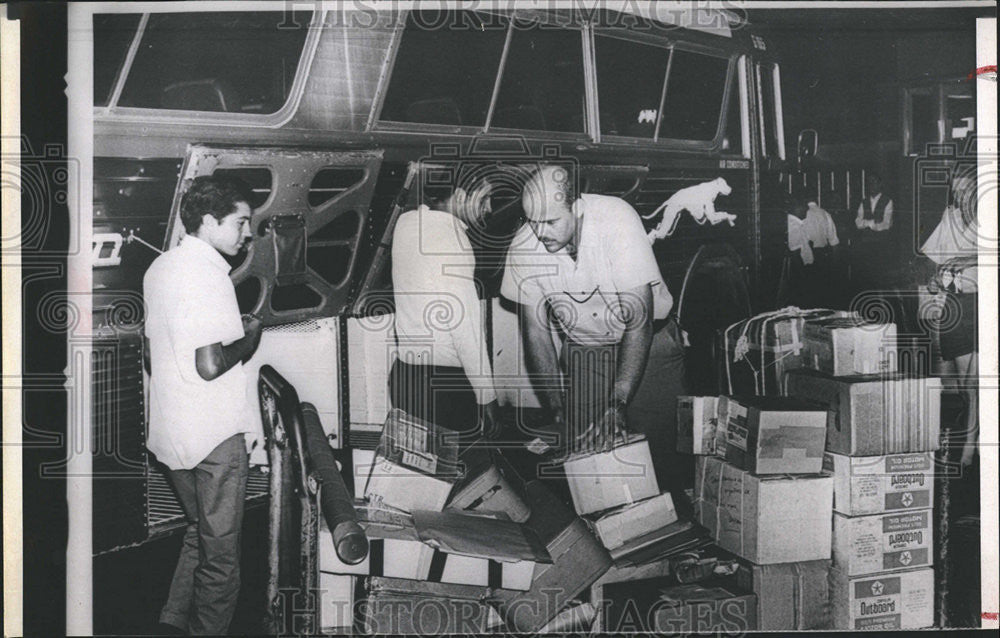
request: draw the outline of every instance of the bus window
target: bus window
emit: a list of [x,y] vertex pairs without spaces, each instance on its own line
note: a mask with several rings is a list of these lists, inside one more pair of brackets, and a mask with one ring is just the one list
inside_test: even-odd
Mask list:
[[908,155],[917,155],[925,153],[928,144],[935,144],[943,141],[938,127],[938,98],[937,91],[930,88],[907,89],[905,99],[905,107],[906,132],[905,136]]
[[785,158],[784,143],[780,105],[780,90],[778,68],[776,64],[763,64],[756,67],[759,113],[761,132],[761,152],[766,157]]
[[585,96],[581,31],[536,26],[515,25],[492,120],[491,127],[584,133]]
[[729,59],[701,54],[675,48],[670,67],[662,118],[658,138],[707,141],[715,139],[721,116],[729,64]]
[[117,106],[175,110],[267,114],[277,113],[287,101],[303,50],[312,11],[274,12],[208,12],[151,14]]
[[93,16],[94,25],[93,71],[94,75],[93,96],[95,106],[107,106],[116,80],[122,68],[127,53],[141,18],[141,14],[104,14]]
[[635,137],[653,139],[662,95],[663,82],[670,53],[670,49],[609,37],[597,36],[595,40],[599,114],[602,135]]
[[725,127],[721,150],[730,152],[745,156],[748,151],[744,146],[744,134],[743,113],[739,77],[735,72],[730,78],[730,88],[727,100]]
[[945,112],[947,125],[946,130],[947,138],[952,141],[968,138],[975,133],[976,123],[976,100],[971,94],[951,91],[945,93]]
[[508,19],[469,11],[439,11],[421,10],[410,12],[398,51],[381,113],[381,120],[386,121],[447,125],[484,126],[506,38]]

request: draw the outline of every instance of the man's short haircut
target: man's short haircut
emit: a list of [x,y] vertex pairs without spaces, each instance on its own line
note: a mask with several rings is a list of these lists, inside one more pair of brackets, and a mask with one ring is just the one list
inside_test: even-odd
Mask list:
[[251,191],[247,184],[239,178],[227,176],[201,176],[195,178],[182,199],[180,209],[181,220],[187,233],[194,234],[200,229],[204,215],[211,215],[220,221],[234,212],[239,203],[246,203],[249,207],[251,199]]

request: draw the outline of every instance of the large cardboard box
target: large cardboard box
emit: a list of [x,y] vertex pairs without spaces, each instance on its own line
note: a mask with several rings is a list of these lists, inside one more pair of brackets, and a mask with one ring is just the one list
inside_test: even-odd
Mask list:
[[369,577],[366,584],[368,593],[367,604],[363,606],[363,622],[366,634],[379,635],[419,634],[424,635],[458,634],[473,635],[492,633],[503,628],[503,623],[498,614],[483,602],[489,596],[489,588],[483,587],[377,577]]
[[696,510],[698,521],[706,527],[721,547],[758,565],[830,559],[831,555],[831,523],[833,488],[832,476],[825,475],[775,476],[755,476],[714,457],[698,457],[696,464],[696,500],[700,502]]
[[525,525],[535,531],[545,545],[554,563],[536,565],[531,589],[523,593],[506,590],[496,591],[490,601],[500,612],[511,632],[537,632],[611,567],[611,557],[581,518],[577,517],[539,481],[527,482],[524,487],[526,501],[533,513]]
[[757,613],[760,631],[810,630],[830,628],[832,622],[829,595],[830,560],[761,565],[741,560],[737,574],[737,582],[741,588],[755,593],[757,597]]
[[825,407],[788,397],[730,397],[728,401],[726,428],[726,460],[739,468],[758,475],[773,474],[814,474],[822,470],[827,417]]
[[564,469],[576,512],[582,515],[601,511],[653,497],[660,493],[654,472],[648,443],[643,436],[629,438],[625,443],[605,452],[570,455],[564,463]]
[[828,406],[828,417],[826,451],[851,456],[875,456],[888,454],[933,451],[939,448],[941,401],[941,380],[935,377],[907,378],[902,375],[871,375],[836,378],[811,370],[796,370],[787,374],[786,391],[788,395]]
[[368,575],[459,584],[499,587],[515,590],[528,590],[531,585],[536,562],[551,563],[551,557],[532,531],[510,521],[450,512],[415,511],[412,515],[384,510],[362,510],[360,521],[370,541],[369,557],[357,565],[347,565],[336,556],[331,534],[322,526],[319,538],[319,561],[321,571],[338,574]]
[[857,516],[902,510],[912,510],[933,507],[934,479],[934,454],[926,451],[916,453],[866,457],[852,457],[828,452],[824,458],[824,469],[834,476],[834,511],[850,516]]
[[836,567],[850,576],[868,574],[889,570],[930,566],[933,562],[933,519],[931,509],[909,512],[897,512],[855,517],[848,517],[838,513],[834,515],[833,534],[833,560]]
[[934,571],[930,568],[925,568],[852,577],[834,567],[831,570],[831,600],[834,628],[845,630],[890,630],[930,628],[934,621]]
[[670,493],[666,493],[631,504],[622,506],[597,515],[593,521],[595,532],[605,547],[610,550],[621,546],[634,539],[666,526],[678,519]]
[[715,441],[717,422],[717,407],[718,397],[686,396],[678,396],[677,401],[677,451],[688,454],[705,455],[715,454]]
[[676,585],[668,578],[656,578],[635,581],[612,583],[605,586],[607,618],[603,629],[610,633],[627,633],[652,632],[674,634],[721,632],[731,635],[756,630],[758,626],[756,595],[739,589],[730,579],[715,579],[699,583]]
[[364,492],[365,497],[378,506],[387,506],[409,511],[420,509],[442,511],[455,484],[460,478],[456,435],[394,408],[388,415]]
[[803,332],[806,349],[805,366],[835,376],[845,376],[861,374],[875,374],[895,372],[897,368],[896,343],[896,325],[891,323],[875,324],[856,317],[840,317],[811,320],[805,323]]

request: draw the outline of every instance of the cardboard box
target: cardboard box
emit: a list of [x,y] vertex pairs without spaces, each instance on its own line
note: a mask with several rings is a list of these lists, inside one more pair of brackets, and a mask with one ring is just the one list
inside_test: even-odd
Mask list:
[[638,565],[655,561],[664,556],[673,555],[698,548],[710,543],[710,538],[702,527],[689,520],[681,519],[638,537],[610,551],[611,557],[616,566]]
[[896,325],[891,323],[875,324],[856,317],[809,320],[805,324],[803,330],[806,351],[805,366],[833,376],[846,376],[862,374],[878,374],[895,372],[897,368],[896,343]]
[[571,455],[564,463],[564,469],[576,512],[581,515],[602,511],[655,496],[660,493],[656,480],[648,444],[644,437],[631,437],[627,442],[606,452]]
[[833,560],[836,567],[850,576],[869,574],[889,570],[930,566],[933,562],[933,521],[932,510],[927,509],[917,511],[880,514],[856,517],[848,517],[838,513],[834,515],[833,534]]
[[759,565],[829,559],[831,555],[831,526],[833,478],[825,475],[777,476],[755,476],[714,457],[698,457],[696,465],[696,501],[701,501],[696,511],[699,521],[709,532],[722,548]]
[[851,577],[834,567],[831,570],[831,602],[834,628],[846,630],[891,630],[924,628],[934,626],[934,571],[930,568],[908,570],[856,577]]
[[513,471],[500,454],[494,453],[480,447],[471,447],[459,457],[465,468],[465,477],[455,486],[448,504],[448,508],[489,513],[503,513],[512,521],[522,523],[530,517],[530,509],[512,484],[518,482],[510,475]]
[[604,630],[610,633],[624,633],[653,632],[675,634],[722,632],[730,635],[758,629],[756,596],[735,586],[731,579],[714,579],[700,583],[677,585],[666,577],[608,584],[605,589],[607,617]]
[[717,422],[717,407],[718,397],[678,396],[677,401],[677,452],[700,455],[704,454],[710,455],[715,453],[715,441]]
[[814,474],[822,470],[827,417],[825,409],[821,406],[790,397],[730,397],[728,401],[726,428],[726,460],[739,468],[758,475],[773,474]]
[[[447,554],[440,580],[444,582],[484,585],[513,590],[527,590],[532,587],[534,575],[540,565],[553,563],[550,554],[532,530],[513,522],[489,517],[447,512],[418,511],[413,512],[413,520],[420,540],[437,551]],[[491,573],[496,575],[491,583]],[[430,573],[431,580],[437,575]]]
[[593,523],[596,534],[607,549],[615,549],[634,539],[664,527],[677,520],[677,515],[670,493],[666,492],[657,496],[611,510],[597,515]]
[[533,513],[525,525],[534,530],[545,545],[554,563],[536,565],[531,590],[524,592],[496,591],[490,601],[500,612],[511,632],[537,632],[611,567],[611,559],[606,550],[588,528],[584,521],[575,515],[539,481],[535,480],[525,484],[525,498]]
[[370,541],[369,557],[357,565],[347,565],[336,556],[330,532],[321,526],[318,546],[320,570],[328,573],[378,576],[459,584],[499,587],[515,590],[530,589],[536,562],[551,562],[549,555],[534,533],[513,522],[450,512],[441,513],[418,510],[411,515],[392,511],[368,509],[361,512],[361,523]]
[[319,580],[319,617],[320,629],[327,633],[353,633],[354,609],[356,577],[351,575],[339,575],[321,572]]
[[376,505],[393,507],[405,511],[424,509],[439,511],[443,509],[455,483],[460,479],[457,440],[455,435],[394,408],[388,415],[374,459],[371,473],[365,487],[364,496]]
[[903,510],[910,510],[934,507],[934,463],[933,452],[914,453],[867,457],[852,457],[828,452],[824,458],[824,469],[834,476],[834,511],[850,516],[856,516]]
[[917,378],[906,378],[901,375],[873,375],[835,378],[814,371],[796,370],[787,375],[786,391],[788,395],[825,405],[828,409],[826,451],[851,456],[876,456],[888,454],[933,451],[939,447],[941,404],[941,380],[935,377]]
[[[715,431],[714,446],[714,456],[721,458],[725,458],[726,454],[726,437],[727,429],[725,426],[729,419],[730,408],[732,401],[728,396],[719,396],[716,405],[717,413],[717,426]],[[733,407],[739,411],[738,404]],[[720,428],[718,424],[722,424]]]
[[[614,565],[590,586],[591,600],[599,609],[603,609],[602,601],[606,599],[604,589],[608,584],[669,576],[671,572],[671,557],[661,557],[656,560],[636,565]],[[604,625],[607,618],[599,614],[598,619],[599,624],[595,629],[601,632],[608,631]]]
[[829,579],[831,562],[827,560],[763,565],[741,561],[737,573],[737,582],[742,589],[755,592],[757,599],[757,613],[760,631],[814,630],[830,628],[832,623],[829,596]]
[[369,577],[365,586],[368,592],[367,603],[363,608],[365,633],[375,635],[419,634],[424,635],[455,634],[475,635],[494,632],[504,626],[498,614],[483,602],[489,593],[489,588],[474,586],[423,582],[411,580],[377,577]]

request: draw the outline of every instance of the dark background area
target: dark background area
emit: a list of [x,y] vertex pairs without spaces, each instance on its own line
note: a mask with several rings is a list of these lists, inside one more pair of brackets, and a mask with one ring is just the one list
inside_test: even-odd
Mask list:
[[[901,87],[913,80],[951,75],[964,76],[975,67],[975,17],[996,14],[995,6],[969,9],[819,10],[748,10],[749,18],[781,58],[786,138],[793,147],[798,130],[814,127],[820,134],[820,147],[842,145],[866,161],[878,162],[879,152],[889,153],[901,143]],[[63,438],[52,444],[50,435],[65,435],[66,397],[63,390],[66,349],[65,333],[41,326],[35,312],[46,295],[66,288],[65,252],[68,241],[68,210],[53,198],[46,201],[47,229],[39,244],[23,254],[24,375],[23,524],[24,631],[28,636],[65,634],[65,550],[67,534],[65,481],[57,475],[65,455]],[[47,147],[65,149],[67,128],[65,85],[67,47],[66,8],[63,3],[9,3],[9,17],[21,20],[21,131],[36,156]],[[127,565],[117,566],[116,586],[96,598],[99,605],[117,606],[129,631],[142,631],[137,619],[146,620],[161,601],[150,598],[164,591],[173,563],[177,543],[150,548],[144,556],[131,557]],[[25,193],[21,220],[27,226],[35,202]],[[44,170],[65,164],[65,154],[45,157]],[[42,478],[41,468],[47,464],[56,474]],[[244,596],[244,609],[253,609],[256,602]],[[129,591],[136,593],[135,602],[122,599]],[[98,580],[113,577],[97,568]],[[38,165],[25,158],[23,167]]]

